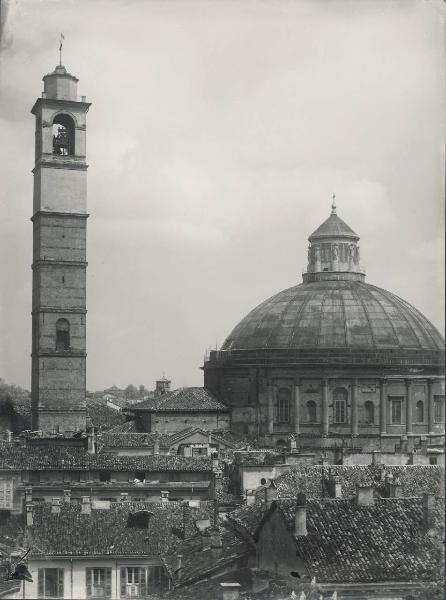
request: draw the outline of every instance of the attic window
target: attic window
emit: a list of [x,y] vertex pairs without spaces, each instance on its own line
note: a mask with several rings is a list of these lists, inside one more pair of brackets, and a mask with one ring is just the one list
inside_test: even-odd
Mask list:
[[126,527],[129,528],[144,529],[148,528],[150,518],[154,515],[152,512],[145,510],[141,510],[134,513],[131,513],[128,515]]

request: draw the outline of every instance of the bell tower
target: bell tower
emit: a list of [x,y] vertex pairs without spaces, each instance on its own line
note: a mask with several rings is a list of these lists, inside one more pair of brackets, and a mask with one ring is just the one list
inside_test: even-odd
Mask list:
[[53,72],[43,77],[44,91],[31,110],[35,117],[35,153],[33,207],[33,240],[32,329],[32,428],[46,432],[72,432],[86,429],[86,234],[87,212],[86,115],[90,105],[84,96],[77,98],[77,79],[60,63]]

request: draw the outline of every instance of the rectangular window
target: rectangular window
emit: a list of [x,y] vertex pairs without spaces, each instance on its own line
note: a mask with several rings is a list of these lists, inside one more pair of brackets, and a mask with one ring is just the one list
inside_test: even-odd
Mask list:
[[343,400],[337,400],[335,401],[334,422],[337,423],[345,423],[346,421],[346,404],[345,400],[341,399]]
[[64,599],[64,569],[60,568],[43,568],[38,570],[38,597],[48,599]]
[[93,598],[91,599],[102,598],[107,599],[111,598],[111,568],[95,567],[97,568],[86,568],[86,586],[87,598]]
[[153,592],[165,591],[168,587],[168,579],[164,567],[160,566],[152,566],[150,567],[121,567],[120,572],[120,597],[128,599],[135,598],[143,598]]
[[401,397],[396,399],[392,399],[391,402],[391,423],[394,424],[401,424],[402,422],[402,401]]
[[207,456],[207,448],[203,447],[193,447],[192,450],[192,456]]
[[438,395],[434,396],[434,422],[437,423],[442,423],[444,419],[443,416],[443,409],[445,398],[444,396],[436,396]]

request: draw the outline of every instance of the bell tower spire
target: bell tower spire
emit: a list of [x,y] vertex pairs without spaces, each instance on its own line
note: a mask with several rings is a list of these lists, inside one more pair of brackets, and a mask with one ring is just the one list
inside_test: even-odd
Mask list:
[[90,106],[85,97],[77,98],[78,79],[67,71],[61,63],[62,35],[60,45],[60,63],[51,74],[43,76],[44,91],[31,110],[35,117],[35,152],[33,208],[33,255],[32,326],[32,427],[46,432],[71,432],[86,429],[86,224],[87,220],[86,191],[87,164],[86,159],[86,115]]

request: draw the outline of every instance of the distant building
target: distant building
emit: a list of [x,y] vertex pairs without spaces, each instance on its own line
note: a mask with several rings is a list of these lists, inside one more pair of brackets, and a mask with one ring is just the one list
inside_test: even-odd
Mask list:
[[184,387],[173,391],[164,393],[127,408],[125,412],[131,417],[136,418],[144,431],[162,433],[177,432],[190,427],[197,427],[207,430],[219,429],[224,430],[230,428],[230,412],[227,406],[222,403],[206,388],[194,387]]

